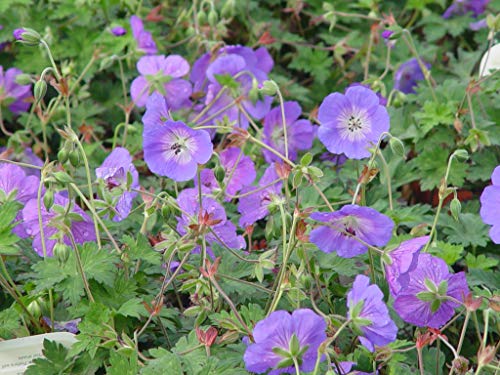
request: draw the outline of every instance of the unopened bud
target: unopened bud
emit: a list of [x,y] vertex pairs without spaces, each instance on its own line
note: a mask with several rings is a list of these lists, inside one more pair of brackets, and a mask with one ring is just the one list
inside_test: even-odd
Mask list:
[[214,174],[216,179],[219,183],[222,183],[225,177],[225,171],[223,167],[219,165],[217,166],[216,166],[214,170]]
[[31,76],[31,75],[23,73],[18,75],[17,75],[15,79],[15,82],[20,85],[28,85],[32,83]]
[[34,88],[34,92],[35,102],[37,103],[41,101],[39,100],[42,100],[46,93],[47,89],[47,85],[45,81],[46,80],[40,80],[36,82]]
[[392,151],[395,155],[404,158],[402,159],[406,159],[406,157],[405,148],[403,143],[400,139],[395,137],[391,137],[389,143],[390,147]]
[[274,82],[267,80],[263,82],[262,87],[261,89],[260,87],[260,91],[262,94],[272,96],[276,94],[277,90]]
[[171,208],[170,207],[168,204],[164,204],[161,209],[161,214],[164,220],[169,220],[171,216],[172,212]]
[[18,41],[29,46],[37,46],[41,41],[41,35],[34,30],[29,28],[18,28],[20,29],[15,29],[13,33],[14,38]]
[[43,198],[44,205],[47,211],[49,211],[53,205],[54,201],[54,194],[53,190],[47,190]]
[[234,15],[234,1],[232,0],[226,0],[221,10],[221,16],[226,19],[232,18]]
[[469,157],[469,156],[468,152],[464,149],[456,149],[452,155],[454,157],[458,160],[462,161],[466,161]]
[[202,10],[200,10],[197,14],[197,18],[198,24],[202,25],[206,23],[207,19],[206,13]]
[[455,196],[451,202],[450,205],[450,210],[453,217],[457,222],[459,220],[459,216],[461,212],[461,203],[456,196]]
[[66,244],[60,243],[56,243],[53,250],[54,257],[58,260],[60,264],[65,264],[69,257],[70,252],[70,248]]
[[216,11],[213,9],[211,9],[208,15],[208,21],[209,25],[213,27],[217,24],[218,20],[218,16]]
[[39,318],[40,317],[42,313],[40,303],[39,305],[38,301],[35,300],[28,304],[27,309],[35,318]]
[[68,157],[70,162],[73,167],[77,167],[78,166],[80,161],[79,152],[76,150],[71,150],[69,153]]
[[57,157],[60,163],[63,164],[68,160],[68,151],[64,148],[63,148],[58,152]]

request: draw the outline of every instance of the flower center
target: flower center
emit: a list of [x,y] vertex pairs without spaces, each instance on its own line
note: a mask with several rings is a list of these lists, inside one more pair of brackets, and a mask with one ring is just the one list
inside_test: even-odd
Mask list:
[[358,141],[363,140],[365,136],[371,129],[371,125],[369,120],[368,115],[365,110],[357,108],[352,108],[341,113],[338,119],[338,125],[341,137],[350,141]]
[[347,129],[351,132],[356,132],[362,129],[363,127],[363,123],[361,118],[353,115],[350,115],[347,121]]
[[179,143],[175,142],[170,148],[172,150],[173,150],[175,155],[177,155],[182,151],[184,147]]

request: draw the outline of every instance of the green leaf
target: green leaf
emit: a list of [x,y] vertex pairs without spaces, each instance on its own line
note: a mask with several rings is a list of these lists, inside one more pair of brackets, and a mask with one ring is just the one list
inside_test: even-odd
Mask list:
[[315,49],[303,47],[299,47],[297,55],[289,65],[290,68],[309,73],[317,83],[322,84],[327,80],[330,75],[333,60],[329,52],[319,49]]
[[168,369],[168,374],[175,375],[182,375],[183,373],[180,360],[177,355],[162,348],[158,348],[156,349],[152,349],[148,352],[155,358],[147,362],[146,366],[141,370],[140,375],[155,375],[160,374],[165,372],[165,369]]
[[479,246],[484,247],[489,240],[488,233],[488,228],[482,221],[479,215],[469,213],[459,214],[459,221],[455,223],[454,219],[448,216],[442,216],[444,227],[443,231],[448,237],[448,241],[454,244],[459,244],[463,246]]
[[465,259],[467,267],[470,268],[485,270],[495,267],[499,264],[499,260],[494,258],[488,257],[483,254],[481,254],[476,257],[472,254],[468,253]]
[[461,245],[455,245],[443,242],[444,241],[438,241],[436,245],[430,247],[429,250],[430,253],[444,260],[450,266],[457,262],[461,258],[465,248]]
[[137,355],[135,352],[131,355],[130,353],[122,353],[114,351],[110,351],[110,367],[107,367],[106,372],[107,375],[137,375],[138,371],[138,366]]
[[135,298],[128,300],[118,309],[117,313],[118,313],[125,316],[129,316],[137,318],[140,318],[141,316],[145,317],[149,315],[144,306],[142,302],[143,301],[138,298]]
[[43,343],[44,348],[42,352],[45,358],[37,358],[33,360],[33,364],[29,366],[25,373],[28,375],[52,375],[62,373],[68,365],[66,358],[68,354],[68,350],[63,345],[56,342],[45,339]]
[[451,126],[454,121],[454,115],[456,108],[453,102],[441,102],[427,101],[419,112],[415,113],[414,116],[417,121],[418,126],[421,132],[426,134],[435,127],[439,125],[444,125]]

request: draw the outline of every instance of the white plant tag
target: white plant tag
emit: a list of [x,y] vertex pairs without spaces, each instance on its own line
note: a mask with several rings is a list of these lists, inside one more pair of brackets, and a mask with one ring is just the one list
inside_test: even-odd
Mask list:
[[69,348],[73,343],[77,341],[74,334],[67,332],[53,332],[55,333],[50,333],[27,337],[4,341],[0,341],[0,375],[19,375],[24,374],[24,372],[34,359],[42,357],[43,341],[46,339],[57,342]]

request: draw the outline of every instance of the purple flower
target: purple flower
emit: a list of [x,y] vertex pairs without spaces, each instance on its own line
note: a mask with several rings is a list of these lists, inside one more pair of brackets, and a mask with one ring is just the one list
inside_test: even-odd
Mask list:
[[382,38],[386,39],[386,40],[390,39],[390,38],[394,32],[395,31],[390,30],[386,30],[388,29],[384,30],[381,34]]
[[316,212],[311,214],[311,219],[328,224],[314,229],[310,232],[310,241],[316,245],[322,252],[329,253],[335,251],[341,257],[350,258],[358,255],[363,254],[367,251],[367,246],[356,240],[355,237],[373,246],[383,246],[387,244],[391,237],[394,226],[394,222],[388,217],[371,208],[357,205],[347,205],[342,207],[339,211],[326,213]]
[[[5,163],[0,163],[0,202],[4,202],[6,200],[15,200],[23,204],[23,205],[31,199],[36,198],[39,185],[39,178],[35,176],[27,176],[22,168],[16,165]],[[13,232],[21,238],[25,238],[28,237],[21,223],[14,227]],[[20,211],[14,220],[18,222],[22,221],[22,214]]]
[[447,19],[457,15],[465,15],[468,13],[472,13],[472,17],[476,17],[484,13],[489,2],[489,0],[454,0],[452,4],[445,11],[442,16],[443,18]]
[[190,128],[182,122],[168,120],[162,125],[152,127],[144,129],[143,136],[144,159],[152,172],[161,176],[165,176],[177,181],[186,181],[192,179],[196,174],[198,164],[205,164],[211,157],[213,150],[213,146],[209,134],[203,130],[195,130]]
[[412,271],[417,266],[416,262],[420,249],[429,241],[429,236],[423,236],[404,241],[399,246],[399,247],[387,254],[392,263],[385,265],[385,272],[391,295],[395,296],[401,290],[401,284],[405,285],[408,278],[408,272]]
[[243,46],[226,46],[213,53],[206,53],[199,58],[193,65],[190,77],[191,82],[194,84],[194,91],[205,91],[207,83],[206,77],[208,68],[219,56],[232,55],[236,55],[242,57],[245,61],[246,68],[255,75],[262,76],[267,75],[272,70],[274,63],[266,48],[262,47],[254,51],[251,48]]
[[6,103],[11,112],[16,114],[27,111],[31,104],[26,100],[31,97],[31,85],[20,85],[16,83],[16,77],[23,72],[16,68],[11,68],[4,72],[3,67],[0,65],[0,103]]
[[188,103],[191,92],[191,83],[179,77],[185,76],[189,71],[189,63],[182,57],[178,55],[171,55],[167,57],[163,56],[144,56],[137,62],[137,68],[141,76],[135,78],[131,85],[131,96],[136,105],[140,107],[146,105],[149,95],[153,92],[158,92],[164,95],[168,107],[172,110],[180,109]]
[[394,308],[401,318],[407,322],[422,327],[441,328],[454,314],[454,308],[459,306],[460,303],[469,292],[466,279],[464,273],[450,274],[446,263],[441,259],[426,253],[424,254],[419,254],[416,263],[416,267],[408,273],[408,278],[404,283],[395,298],[394,304]]
[[374,351],[374,345],[383,346],[388,344],[396,339],[397,331],[397,327],[390,317],[387,307],[383,301],[383,294],[377,285],[370,285],[370,279],[363,275],[358,275],[355,280],[352,288],[347,297],[348,317],[354,325],[363,334],[359,337],[361,344],[371,351]]
[[[15,150],[4,147],[0,147],[0,158],[21,162],[35,166],[41,167],[45,164],[39,157],[34,154],[31,148],[24,148],[22,153],[15,153]],[[27,176],[35,176],[40,177],[40,170],[35,168],[22,167]]]
[[118,26],[111,28],[111,33],[116,36],[122,36],[126,34],[127,32],[127,31],[124,27]]
[[389,131],[389,116],[385,107],[380,105],[378,96],[371,90],[361,86],[347,88],[345,95],[338,93],[329,94],[323,101],[319,108],[318,119],[321,124],[318,131],[318,137],[330,152],[337,154],[344,153],[348,158],[361,159],[370,156],[368,149],[372,144],[377,142],[382,133]]
[[23,28],[18,28],[13,31],[13,37],[17,40],[22,40],[22,35],[25,31],[25,29]]
[[130,17],[130,22],[133,36],[136,40],[138,49],[149,55],[153,55],[157,53],[157,47],[154,41],[150,32],[144,30],[143,21],[138,17],[134,15]]
[[490,237],[495,244],[500,244],[500,216],[497,209],[500,207],[500,166],[497,166],[494,170],[491,177],[492,185],[486,187],[480,197],[481,206],[480,215],[484,223],[492,225],[489,232]]
[[[417,86],[418,82],[425,79],[425,76],[416,58],[412,58],[401,65],[395,73],[394,78],[394,89],[398,90],[406,94],[410,94],[415,92],[414,88]],[[431,64],[424,62],[423,63],[428,71],[431,67]]]
[[260,374],[270,369],[269,375],[273,375],[285,373],[295,374],[293,358],[295,358],[301,371],[308,372],[313,370],[317,359],[317,352],[320,345],[326,338],[326,324],[324,319],[309,309],[297,309],[291,315],[286,311],[276,311],[257,323],[253,331],[254,344],[250,344],[245,351],[244,358],[245,364],[248,371]]
[[488,27],[486,18],[485,18],[478,21],[469,23],[469,28],[474,31],[477,31],[481,29],[486,28]]
[[[100,167],[96,169],[96,174],[97,178],[104,180],[106,191],[110,192],[115,204],[114,211],[116,214],[112,215],[113,221],[117,222],[126,218],[130,213],[132,206],[132,202],[137,193],[129,190],[139,188],[138,172],[132,162],[132,158],[127,149],[118,147],[111,152]],[[131,185],[128,187],[128,174],[130,174],[132,179]],[[117,191],[118,195],[112,193]]]
[[[384,97],[380,92],[376,92],[376,94],[379,99],[379,104],[385,107],[387,106],[387,98]],[[349,85],[348,88],[355,87],[360,87],[358,86],[364,87],[371,90],[371,89],[370,85],[366,84],[363,84],[358,82],[354,82]]]
[[[242,188],[251,184],[256,179],[256,173],[254,164],[250,157],[246,156],[240,148],[232,147],[223,151],[219,154],[219,158],[221,166],[224,170],[224,178],[221,182],[225,188],[225,192],[227,196],[226,200],[230,200],[232,196],[239,192]],[[215,177],[213,170],[205,169],[201,171],[200,179],[203,191],[207,193],[211,193],[221,189]],[[195,186],[197,186],[198,182],[195,178]]]
[[245,228],[253,224],[257,221],[265,217],[269,214],[269,207],[275,200],[282,199],[281,194],[283,184],[277,173],[275,163],[272,163],[266,170],[260,180],[258,187],[246,187],[242,189],[241,193],[246,195],[239,198],[238,211],[241,215],[239,222],[240,227]]
[[[41,216],[45,242],[47,252],[47,256],[52,256],[54,247],[57,242],[61,241],[70,246],[72,246],[70,239],[65,231],[70,230],[77,244],[94,241],[96,240],[96,235],[94,225],[90,217],[78,206],[74,203],[70,201],[60,193],[56,193],[54,197],[54,204],[48,212],[43,202],[40,202]],[[25,231],[30,236],[34,236],[32,246],[36,253],[43,257],[42,239],[38,217],[37,198],[28,201],[22,211]],[[68,216],[67,214],[67,205],[71,205]],[[74,215],[78,215],[81,219],[75,220]]]
[[[79,332],[78,326],[79,322],[80,324],[81,318],[77,318],[72,320],[66,321],[54,322],[54,330],[56,331],[69,332],[75,334]],[[48,326],[52,328],[52,323],[49,317],[44,316],[43,319]]]
[[170,117],[169,109],[166,98],[160,94],[155,92],[147,99],[146,106],[146,110],[142,118],[144,129],[164,124],[164,122],[168,120],[172,120],[171,115]]
[[[250,116],[259,119],[263,118],[271,108],[272,98],[267,96],[262,96],[255,90],[268,78],[267,74],[273,66],[272,60],[265,49],[254,51],[248,47],[230,46],[222,49],[216,54],[214,59],[207,53],[194,63],[190,79],[194,84],[194,91],[205,94],[204,105],[211,108],[197,120],[198,124],[209,125],[221,121],[226,117],[231,122],[235,122],[238,127],[246,129],[248,125],[248,119],[240,111],[234,103],[236,97],[242,96],[241,105]],[[231,89],[220,94],[222,87],[221,80],[230,82]]]
[[[297,159],[297,151],[302,150],[307,150],[311,148],[314,136],[314,130],[309,120],[298,120],[302,110],[299,104],[293,100],[289,102],[284,102],[284,108],[288,146],[288,158],[293,161]],[[285,143],[281,111],[281,107],[276,107],[269,112],[265,117],[263,121],[264,126],[263,135],[263,141],[268,145],[283,155],[285,155]],[[268,150],[264,149],[263,152],[265,160],[269,163],[282,160]]]
[[[198,190],[193,188],[184,190],[178,195],[177,202],[183,214],[178,219],[177,229],[182,236],[190,230],[194,230],[198,234],[204,233],[206,241],[210,244],[216,243],[222,246],[228,247],[232,249],[241,249],[245,247],[245,241],[241,235],[237,235],[235,226],[232,222],[228,220],[224,209],[218,202],[211,198],[203,196],[201,204],[201,213],[200,210],[200,204]],[[198,246],[195,251],[199,250]]]

